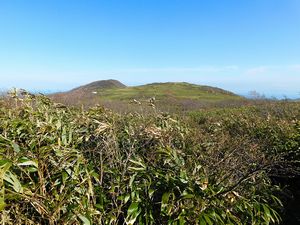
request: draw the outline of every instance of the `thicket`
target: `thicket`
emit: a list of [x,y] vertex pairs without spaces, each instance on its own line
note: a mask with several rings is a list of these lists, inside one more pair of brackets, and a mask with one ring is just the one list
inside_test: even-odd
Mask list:
[[155,112],[152,116],[135,113],[120,115],[98,106],[87,110],[69,107],[51,102],[46,96],[25,93],[14,93],[11,98],[2,101],[0,111],[0,219],[3,224],[164,224],[273,224],[280,223],[283,206],[280,199],[284,190],[271,180],[278,176],[296,176],[298,171],[300,132],[299,109],[297,104],[277,105],[197,112],[185,117]]

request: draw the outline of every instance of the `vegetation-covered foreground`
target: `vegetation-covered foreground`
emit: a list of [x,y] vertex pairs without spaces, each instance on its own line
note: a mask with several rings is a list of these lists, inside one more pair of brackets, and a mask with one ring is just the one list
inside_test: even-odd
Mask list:
[[300,137],[300,118],[299,103],[285,103],[267,104],[259,107],[251,106],[233,109],[220,109],[193,113],[185,117],[177,117],[155,112],[150,116],[135,114],[120,115],[99,107],[83,110],[52,103],[48,98],[24,93],[20,97],[15,93],[12,99],[2,100],[0,112],[0,219],[3,224],[176,224],[278,224],[285,212],[281,202],[285,203],[287,190],[280,186],[280,178],[297,176],[298,168]]

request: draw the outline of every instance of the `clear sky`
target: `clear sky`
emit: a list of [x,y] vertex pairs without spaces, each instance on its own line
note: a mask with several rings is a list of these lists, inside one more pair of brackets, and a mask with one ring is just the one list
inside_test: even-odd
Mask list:
[[184,81],[221,87],[242,94],[253,90],[270,95],[300,97],[300,0],[125,0],[0,0],[0,88],[21,87],[32,90],[65,90],[91,81],[114,78],[128,85],[134,85],[152,82],[175,81]]

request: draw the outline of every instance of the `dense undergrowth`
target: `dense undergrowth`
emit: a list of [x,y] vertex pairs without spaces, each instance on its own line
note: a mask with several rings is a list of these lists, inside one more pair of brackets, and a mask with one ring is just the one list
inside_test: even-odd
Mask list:
[[53,103],[45,96],[36,96],[25,93],[20,96],[16,93],[12,98],[1,102],[0,119],[0,219],[3,224],[177,224],[279,224],[284,211],[282,203],[285,189],[273,181],[279,176],[296,176],[298,172],[299,146],[300,138],[299,105],[295,103],[286,103],[228,109],[222,109],[191,113],[189,116],[181,117],[155,112],[152,116],[134,113],[120,115],[100,107],[95,107],[88,110],[68,107]]

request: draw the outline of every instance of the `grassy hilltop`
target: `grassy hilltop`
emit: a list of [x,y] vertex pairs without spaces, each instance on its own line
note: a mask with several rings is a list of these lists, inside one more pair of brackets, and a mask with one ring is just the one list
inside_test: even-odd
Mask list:
[[129,100],[134,98],[144,100],[155,96],[159,100],[164,100],[164,98],[187,99],[200,100],[217,101],[227,99],[232,99],[241,98],[236,95],[227,91],[217,88],[186,83],[155,83],[151,84],[134,87],[107,89],[100,91],[99,95],[106,99],[114,99]]
[[192,109],[216,105],[224,103],[243,101],[243,98],[231,92],[218,88],[208,86],[204,86],[181,82],[156,83],[138,86],[127,87],[118,81],[114,80],[106,80],[104,81],[99,81],[62,93],[58,93],[51,95],[54,100],[65,104],[76,105],[81,105],[89,106],[97,104],[102,104],[110,108],[129,108],[133,100],[142,103],[147,104],[149,99],[155,97],[156,105],[158,108],[175,110],[179,108],[183,109]]

